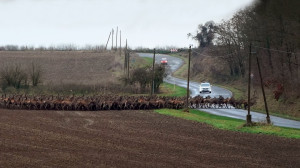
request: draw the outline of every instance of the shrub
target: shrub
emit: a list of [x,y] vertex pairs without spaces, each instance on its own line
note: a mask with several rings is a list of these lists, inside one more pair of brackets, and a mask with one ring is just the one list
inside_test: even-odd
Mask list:
[[30,76],[32,84],[32,86],[36,86],[40,83],[42,83],[41,78],[42,74],[42,70],[41,66],[36,63],[32,62],[30,69]]
[[22,87],[27,87],[28,85],[27,75],[19,64],[15,64],[15,65],[6,66],[2,69],[0,73],[1,79],[1,84],[3,89],[4,89],[11,86],[17,89],[21,88]]
[[16,88],[11,86],[6,88],[5,87],[4,93],[12,94],[16,94],[17,92]]
[[[152,67],[148,67],[143,67],[135,68],[135,69],[131,71],[129,80],[126,75],[122,77],[121,76],[121,81],[126,85],[133,85],[138,84],[140,87],[140,91],[141,93],[145,93],[146,89],[152,87],[151,85],[152,81]],[[167,76],[165,66],[158,64],[155,65],[154,80],[154,91],[157,92],[159,91],[159,87],[163,82],[163,78]]]

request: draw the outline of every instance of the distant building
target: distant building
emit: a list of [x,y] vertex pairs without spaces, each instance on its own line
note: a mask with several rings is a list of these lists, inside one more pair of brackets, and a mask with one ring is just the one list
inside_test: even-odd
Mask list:
[[178,52],[178,50],[176,49],[172,49],[170,50],[173,54],[173,52]]

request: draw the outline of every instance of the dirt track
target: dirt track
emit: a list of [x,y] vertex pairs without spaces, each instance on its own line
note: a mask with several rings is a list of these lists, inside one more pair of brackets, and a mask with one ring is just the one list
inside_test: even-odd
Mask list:
[[49,111],[30,111],[4,110],[0,109],[0,167],[300,167],[300,140],[280,138],[271,136],[258,135],[218,130],[204,124],[162,115],[149,111],[103,111],[99,112]]

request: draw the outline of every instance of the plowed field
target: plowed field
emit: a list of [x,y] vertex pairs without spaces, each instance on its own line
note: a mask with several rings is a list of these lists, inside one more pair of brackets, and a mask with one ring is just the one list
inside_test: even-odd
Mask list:
[[102,111],[98,112],[54,111],[34,111],[6,110],[0,109],[0,167],[300,167],[300,140],[261,135],[218,130],[204,124],[163,115],[150,111]]

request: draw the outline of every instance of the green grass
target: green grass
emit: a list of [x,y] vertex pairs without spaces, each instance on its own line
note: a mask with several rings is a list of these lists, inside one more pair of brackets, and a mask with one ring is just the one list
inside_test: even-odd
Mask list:
[[175,85],[175,86],[172,84],[167,83],[163,83],[162,85],[161,83],[160,89],[162,93],[157,95],[162,96],[172,96],[181,97],[186,96],[187,93],[185,88]]
[[243,124],[245,124],[245,121],[237,119],[233,119],[228,117],[219,116],[211,114],[196,110],[190,110],[190,113],[183,112],[183,110],[182,110],[160,109],[154,111],[157,112],[157,113],[181,118],[185,119],[199,122],[204,123],[211,125],[216,128],[227,130],[259,134],[264,134],[277,136],[289,138],[293,138],[300,139],[300,129],[296,129],[290,128],[280,127],[269,125],[265,125],[249,127],[242,127]]
[[153,58],[146,57],[142,57],[145,61],[146,66],[151,66],[153,63]]
[[[269,110],[269,113],[270,115],[279,117],[293,120],[300,121],[300,118],[288,115],[289,114],[283,114],[278,112],[272,111]],[[266,114],[266,111],[264,106],[263,109],[252,107],[253,111],[260,113]],[[270,102],[268,105],[269,109],[270,107]]]

